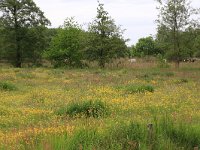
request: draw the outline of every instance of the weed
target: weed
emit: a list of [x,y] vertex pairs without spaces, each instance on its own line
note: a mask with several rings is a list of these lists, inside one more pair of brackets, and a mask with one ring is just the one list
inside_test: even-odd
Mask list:
[[189,79],[180,79],[176,81],[177,84],[186,83],[190,82],[187,80]]
[[138,93],[153,92],[154,92],[155,88],[153,86],[149,85],[129,85],[125,87],[125,91],[130,94]]
[[187,149],[191,149],[197,146],[200,146],[200,129],[192,126],[188,124],[179,123],[179,122],[174,123],[171,119],[170,120],[169,118],[165,120],[163,124],[161,124],[161,126],[163,130],[167,137],[168,137],[175,143],[179,143],[177,144],[183,147],[186,147]]
[[106,109],[108,109],[105,104],[106,103],[104,103],[99,100],[94,100],[96,101],[86,101],[74,103],[69,104],[67,107],[63,107],[58,110],[57,113],[57,114],[62,116],[63,115],[69,115],[71,117],[80,117],[84,116],[87,117],[91,117],[98,118],[103,116],[107,114],[108,110]]
[[17,89],[17,87],[13,84],[9,82],[5,81],[7,82],[2,81],[4,82],[0,82],[0,90],[9,91],[13,91]]
[[170,77],[174,76],[174,73],[172,72],[167,72],[166,71],[165,76]]

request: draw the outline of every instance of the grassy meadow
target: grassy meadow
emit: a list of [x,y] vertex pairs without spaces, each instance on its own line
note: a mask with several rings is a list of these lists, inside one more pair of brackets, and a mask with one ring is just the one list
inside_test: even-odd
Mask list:
[[20,69],[5,67],[0,67],[0,149],[5,150],[83,150],[191,150],[200,148],[200,61],[193,63],[182,63],[180,69],[168,68],[160,68],[152,64],[135,64],[131,66],[112,69],[63,69],[41,68],[24,68]]

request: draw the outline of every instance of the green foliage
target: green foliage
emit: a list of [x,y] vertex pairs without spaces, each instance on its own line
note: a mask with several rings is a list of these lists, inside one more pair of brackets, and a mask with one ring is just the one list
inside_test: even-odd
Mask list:
[[167,59],[164,58],[166,57],[164,57],[160,54],[157,55],[158,67],[163,68],[169,68],[170,67],[168,63],[167,64]]
[[195,32],[197,35],[194,41],[193,48],[195,51],[194,52],[194,56],[198,58],[200,58],[200,37],[199,33],[200,35],[200,30],[196,30],[196,32]]
[[190,124],[175,123],[170,119],[168,118],[161,122],[161,126],[163,130],[167,137],[169,137],[174,143],[178,143],[178,145],[180,145],[188,149],[193,149],[195,147],[199,147],[200,145],[200,129],[194,126],[188,125]]
[[138,93],[153,92],[155,91],[155,88],[153,86],[149,85],[126,85],[128,86],[121,87],[126,93],[131,94]]
[[102,146],[102,149],[115,149],[117,146],[117,149],[133,149],[137,150],[141,148],[141,147],[145,145],[147,137],[147,131],[145,127],[141,124],[133,122],[126,124],[122,123],[114,127],[110,128],[110,129],[107,133],[102,140],[102,142],[105,142],[106,144]]
[[[120,150],[124,149],[138,150],[142,149],[143,150],[151,149],[156,150],[165,150],[165,149],[169,150],[182,149],[187,150],[192,149],[195,147],[200,147],[199,142],[200,134],[198,126],[192,126],[188,124],[182,124],[178,122],[175,122],[171,120],[161,118],[161,120],[154,120],[151,124],[147,124],[139,122],[132,122],[128,123],[120,122],[118,124],[114,123],[109,127],[98,130],[98,127],[80,128],[73,132],[73,135],[65,133],[59,135],[54,135],[45,137],[45,142],[39,137],[35,138],[35,145],[28,144],[27,145],[25,141],[21,146],[27,149],[33,149],[32,145],[36,149],[42,149],[46,144],[53,149],[61,150],[62,149],[68,150],[85,149],[110,150]],[[152,128],[148,127],[152,124]]]
[[126,45],[126,40],[123,39],[122,35],[123,31],[118,27],[115,24],[114,20],[110,17],[108,16],[108,12],[104,10],[104,5],[99,3],[97,10],[97,15],[95,20],[90,24],[89,29],[89,33],[88,46],[86,50],[86,58],[91,61],[97,61],[100,67],[103,68],[105,67],[105,64],[110,62],[114,59],[128,55],[128,49]]
[[[167,51],[167,58],[175,62],[176,62],[176,66],[179,67],[179,65],[180,61],[184,58],[186,54],[191,56],[191,50],[187,48],[187,47],[185,43],[189,43],[188,41],[184,40],[184,38],[183,34],[186,30],[187,28],[192,26],[197,25],[194,20],[194,19],[190,17],[199,13],[199,11],[191,7],[189,0],[169,0],[171,1],[163,0],[156,0],[158,1],[160,5],[158,8],[160,12],[159,17],[158,21],[157,19],[158,25],[158,36],[157,34],[158,41],[160,46],[165,47]],[[189,37],[188,36],[189,41],[193,40],[193,38]]]
[[104,103],[99,100],[94,100],[96,101],[85,101],[77,103],[72,103],[67,106],[68,107],[63,107],[58,110],[57,113],[57,114],[62,116],[63,115],[68,115],[72,117],[80,117],[84,116],[87,117],[91,117],[98,118],[103,116],[107,114],[108,112],[107,107]]
[[[29,28],[37,27],[39,26],[43,26],[43,27],[50,24],[49,19],[45,18],[44,14],[36,5],[33,1],[29,0],[25,0],[21,1],[17,0],[0,0],[0,5],[1,17],[3,25],[7,33],[9,38],[7,40],[9,47],[11,46],[14,50],[13,55],[16,67],[21,67],[22,65],[23,52],[24,45],[25,47],[23,40],[26,39],[26,35]],[[32,41],[28,43],[31,45],[29,47],[33,46],[34,41]]]
[[51,43],[50,48],[44,53],[45,57],[49,59],[54,65],[56,67],[66,66],[73,67],[83,67],[83,62],[82,64],[83,56],[83,50],[85,46],[85,42],[86,34],[78,23],[74,21],[74,18],[67,18],[65,22],[63,28],[60,28],[57,36],[54,37]]
[[17,87],[13,84],[9,82],[2,82],[1,80],[0,85],[0,90],[9,91],[13,91],[17,89]]
[[166,71],[165,76],[170,77],[174,76],[175,74],[172,72],[167,72]]
[[139,39],[139,40],[135,47],[135,55],[141,57],[148,55],[154,55],[161,54],[162,52],[157,46],[156,48],[156,44],[153,38],[151,36],[149,37],[143,38]]
[[49,41],[50,35],[48,35],[49,29],[48,29],[44,27],[40,26],[41,27],[36,27],[30,28],[27,30],[25,35],[23,36],[25,37],[21,42],[23,46],[22,48],[23,56],[23,61],[26,62],[30,62],[34,65],[37,66],[41,66],[42,64],[42,54],[44,50],[48,47],[50,42]]

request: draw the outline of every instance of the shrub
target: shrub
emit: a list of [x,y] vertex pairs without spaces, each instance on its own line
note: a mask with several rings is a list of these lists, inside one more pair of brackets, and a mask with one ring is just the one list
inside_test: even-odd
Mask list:
[[15,85],[9,82],[0,82],[0,90],[11,91],[16,90],[17,89]]
[[168,65],[166,58],[165,60],[165,56],[164,58],[161,54],[158,54],[157,57],[157,63],[159,64],[157,64],[159,68],[169,68],[170,67],[169,64]]
[[57,114],[62,116],[63,115],[69,115],[71,117],[83,117],[81,116],[87,117],[91,117],[98,118],[107,114],[108,110],[107,112],[107,107],[104,103],[99,100],[94,100],[96,101],[86,101],[74,103],[69,104],[67,107],[63,107],[58,110],[57,113]]
[[153,92],[155,91],[153,90],[155,90],[153,86],[149,85],[139,85],[141,86],[135,85],[130,85],[126,87],[125,86],[125,91],[130,94],[137,93]]

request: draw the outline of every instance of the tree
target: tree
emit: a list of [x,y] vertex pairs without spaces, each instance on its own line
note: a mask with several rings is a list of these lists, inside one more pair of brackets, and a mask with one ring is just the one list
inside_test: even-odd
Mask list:
[[54,37],[51,43],[50,48],[44,53],[45,57],[52,61],[55,67],[67,66],[72,67],[83,67],[83,62],[82,64],[83,56],[83,51],[85,47],[85,39],[86,39],[84,30],[81,27],[75,20],[74,22],[74,18],[67,18],[65,22],[63,27],[59,29],[57,36]]
[[0,36],[1,34],[0,43],[0,61],[2,59],[3,53],[3,42],[4,38],[2,37],[3,33],[3,29],[2,20],[0,18]]
[[190,17],[194,14],[196,14],[199,12],[198,11],[190,6],[190,2],[187,0],[156,0],[158,1],[160,5],[158,9],[160,10],[160,12],[158,22],[158,29],[164,28],[166,32],[167,31],[170,31],[166,34],[168,34],[167,42],[170,43],[170,51],[168,51],[168,55],[170,59],[174,61],[176,63],[176,67],[179,67],[179,64],[183,56],[184,51],[182,46],[181,43],[181,32],[185,31],[191,24],[195,23],[195,21]]
[[86,52],[87,59],[91,61],[97,61],[100,67],[104,68],[106,63],[108,63],[114,59],[121,57],[123,57],[128,54],[128,49],[126,45],[126,40],[123,39],[122,35],[123,31],[120,29],[121,28],[116,26],[114,20],[110,17],[108,16],[108,12],[104,10],[103,4],[99,3],[97,10],[97,15],[94,21],[90,24],[89,29],[89,35],[88,46]]
[[38,27],[29,28],[24,35],[24,37],[21,42],[21,48],[24,53],[23,52],[23,57],[22,57],[24,61],[32,64],[38,66],[42,65],[42,55],[45,49],[47,49],[49,46],[49,40],[48,29],[42,26],[38,26]]
[[194,51],[194,56],[200,58],[200,29],[199,29],[197,30],[196,31],[197,35],[195,39],[193,47]]
[[7,31],[10,31],[10,33],[14,38],[13,40],[9,42],[13,42],[15,51],[15,66],[17,67],[21,67],[22,65],[22,61],[23,53],[22,49],[23,45],[22,46],[22,41],[24,38],[24,36],[27,32],[28,28],[30,28],[40,26],[45,26],[50,24],[49,20],[45,17],[43,12],[39,9],[33,1],[34,0],[0,0],[0,11],[2,14],[1,19],[3,20],[3,24]]
[[138,43],[137,43],[135,48],[136,50],[136,55],[139,56],[147,56],[160,54],[162,53],[160,49],[156,46],[156,44],[154,40],[151,36],[148,37],[139,39]]

